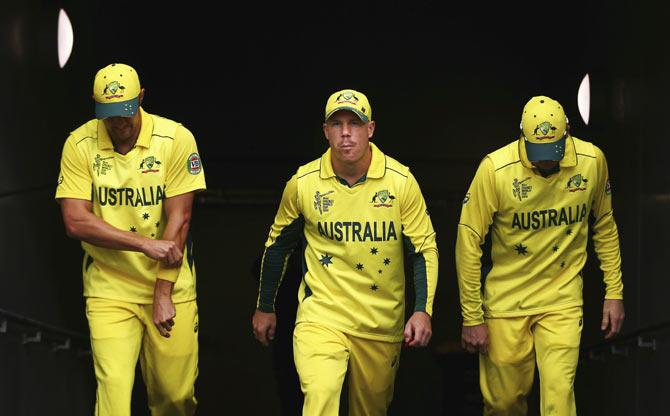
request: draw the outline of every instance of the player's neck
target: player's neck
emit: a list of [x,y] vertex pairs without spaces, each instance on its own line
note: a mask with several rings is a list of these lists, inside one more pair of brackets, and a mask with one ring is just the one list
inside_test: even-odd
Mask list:
[[357,182],[362,177],[366,174],[371,163],[371,152],[366,152],[365,156],[356,162],[348,163],[331,158],[331,161],[335,174],[346,181],[351,186]]

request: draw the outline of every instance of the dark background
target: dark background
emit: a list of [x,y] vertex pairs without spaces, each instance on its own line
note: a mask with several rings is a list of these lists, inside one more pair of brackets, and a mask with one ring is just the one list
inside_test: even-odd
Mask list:
[[[460,202],[482,156],[517,138],[521,108],[532,95],[549,95],[564,104],[575,136],[595,143],[607,154],[622,248],[627,319],[623,336],[668,321],[668,290],[670,175],[667,170],[670,54],[668,13],[661,1],[588,1],[533,4],[422,1],[275,3],[146,2],[40,1],[4,1],[0,6],[0,263],[0,309],[87,336],[81,280],[81,248],[65,236],[54,194],[61,148],[69,132],[93,116],[91,90],[95,71],[111,62],[125,62],[135,67],[146,90],[144,109],[182,122],[195,134],[206,171],[209,190],[196,201],[192,230],[195,240],[201,328],[200,377],[197,384],[200,414],[281,414],[280,388],[291,390],[290,355],[280,348],[264,349],[253,340],[250,325],[258,287],[254,270],[285,183],[298,166],[319,156],[327,145],[320,128],[327,95],[341,88],[356,88],[369,96],[377,126],[374,140],[385,152],[413,168],[431,210],[440,250],[440,275],[434,312],[434,337],[428,349],[405,351],[390,414],[398,415],[479,414],[476,359],[459,354],[460,318],[453,254]],[[670,405],[668,327],[642,333],[642,341],[656,340],[655,352],[626,343],[599,346],[603,284],[595,257],[585,269],[585,353],[578,370],[576,392],[580,415],[663,415]],[[54,342],[24,343],[31,330],[9,322],[7,333],[0,332],[0,415],[92,414],[95,382],[85,339],[67,351],[53,351]],[[59,69],[56,48],[56,24],[60,7],[68,12],[74,28],[74,49],[65,69]],[[587,72],[591,79],[591,118],[587,127],[577,109],[577,88]],[[133,414],[146,414],[139,378]],[[285,289],[282,309],[291,312],[294,290]],[[290,324],[284,323],[282,338],[290,340]],[[538,414],[536,396],[531,401],[531,414]]]

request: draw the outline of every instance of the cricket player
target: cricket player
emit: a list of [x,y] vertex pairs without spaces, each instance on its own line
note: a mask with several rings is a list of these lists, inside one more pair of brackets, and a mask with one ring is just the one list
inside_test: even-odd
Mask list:
[[[402,341],[413,347],[426,347],[432,334],[431,318],[438,266],[438,255],[435,233],[417,181],[408,168],[385,154],[371,140],[376,129],[369,101],[363,93],[348,89],[333,93],[327,101],[323,130],[330,147],[321,157],[299,168],[286,186],[265,246],[257,307],[252,323],[255,337],[266,346],[274,337],[276,326],[274,299],[290,253],[297,248],[302,259],[302,280],[298,295],[299,304],[294,332],[294,358],[305,400],[302,414],[325,416],[338,414],[341,388],[346,374],[349,378],[349,415],[384,415],[391,401]],[[405,295],[404,263],[406,258],[412,263],[416,301],[413,314],[404,325]]]
[[84,294],[97,382],[95,415],[100,416],[129,416],[136,364],[139,357],[152,415],[193,415],[196,407],[194,385],[198,372],[198,310],[196,302],[196,274],[189,230],[194,194],[206,187],[204,174],[195,140],[191,132],[180,123],[147,113],[140,106],[145,95],[137,73],[131,66],[116,63],[97,71],[93,87],[96,117],[70,133],[62,152],[61,169],[56,193],[68,236],[82,241],[84,256],[82,268]]
[[[480,352],[480,384],[485,406],[484,415],[525,415],[527,410],[526,398],[532,386],[536,361],[540,375],[541,415],[576,416],[574,385],[582,326],[582,270],[587,258],[586,249],[590,215],[593,219],[593,241],[604,275],[605,293],[601,328],[608,339],[619,332],[624,318],[623,292],[619,238],[612,210],[612,193],[605,156],[599,147],[570,135],[568,120],[561,105],[550,97],[540,96],[528,100],[521,117],[521,138],[487,155],[480,164],[463,203],[456,244],[456,262],[463,319],[462,344],[469,352]],[[483,296],[481,289],[481,246],[490,229],[492,236],[492,269],[485,278]]]

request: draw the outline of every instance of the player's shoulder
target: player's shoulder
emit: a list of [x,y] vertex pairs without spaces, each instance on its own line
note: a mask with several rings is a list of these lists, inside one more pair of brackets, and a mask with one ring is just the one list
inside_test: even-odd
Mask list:
[[75,130],[71,131],[67,141],[77,146],[90,140],[97,142],[98,136],[98,126],[99,120],[95,119],[92,119],[76,128]]
[[296,179],[302,179],[310,177],[313,175],[318,175],[321,169],[321,165],[322,159],[321,157],[313,160],[299,167],[295,175]]
[[153,114],[145,113],[149,118],[150,116],[153,126],[152,137],[160,137],[174,140],[179,139],[184,136],[192,135],[188,129],[180,123],[165,117]]
[[390,175],[398,175],[402,177],[407,178],[410,174],[410,168],[406,165],[403,164],[394,158],[388,155],[384,154],[385,168],[385,174]]
[[591,142],[586,141],[572,136],[572,138],[575,148],[575,152],[579,155],[597,159],[604,158],[604,154],[600,148]]
[[521,162],[521,158],[519,150],[519,140],[515,140],[500,148],[486,155],[485,160],[489,160],[494,170],[497,171],[505,167]]

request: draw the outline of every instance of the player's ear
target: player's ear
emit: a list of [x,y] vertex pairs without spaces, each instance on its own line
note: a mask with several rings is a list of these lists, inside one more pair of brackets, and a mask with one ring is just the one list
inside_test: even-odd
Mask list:
[[372,120],[368,122],[368,139],[372,138],[374,134],[374,132],[376,125],[375,121]]
[[143,88],[141,88],[140,93],[138,99],[139,105],[141,105],[143,100],[145,89]]

